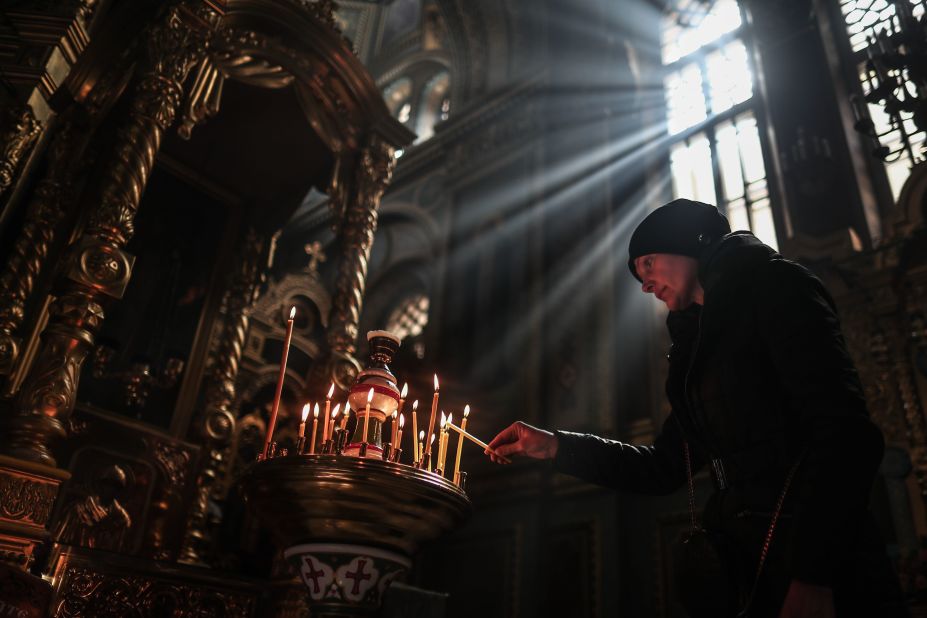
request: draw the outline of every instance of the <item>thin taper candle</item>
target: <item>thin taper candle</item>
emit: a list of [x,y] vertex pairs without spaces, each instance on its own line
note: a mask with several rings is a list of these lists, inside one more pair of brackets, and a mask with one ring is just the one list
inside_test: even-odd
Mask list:
[[[396,444],[396,448],[401,449],[401,443],[404,424],[404,415],[400,413],[399,418],[399,428],[397,434]],[[400,461],[396,457],[395,461]],[[414,443],[414,437],[413,440]]]
[[417,416],[418,400],[414,400],[412,408],[412,421],[413,443],[413,463],[417,463],[419,461],[420,457],[419,443],[417,439],[418,433]]
[[326,396],[324,420],[323,423],[323,441],[330,439],[333,432],[333,427],[330,423],[331,397],[334,391],[334,386],[333,382]]
[[[416,440],[417,444],[417,449],[420,454],[423,449],[424,441],[424,437],[425,433],[422,429],[418,434],[418,439]],[[421,460],[416,460],[417,465]]]
[[[434,431],[439,399],[439,384],[437,375],[435,373],[434,378],[434,392],[431,412],[429,422],[427,435],[434,435]],[[432,441],[430,441],[425,446],[423,456],[431,453],[431,445]]]
[[[317,432],[317,428],[319,412],[318,405],[316,404],[313,414],[314,414],[311,437],[309,453],[314,455],[315,449],[315,445]],[[307,411],[309,407],[309,404],[305,404],[304,411]]]
[[[464,437],[461,432],[458,437],[457,449],[455,459],[454,476],[451,478],[456,482],[459,477],[461,459],[461,455]],[[466,432],[466,428],[470,411],[470,406],[466,404],[463,414],[463,419],[461,423],[461,429]]]
[[365,413],[364,426],[363,442],[366,443],[368,442],[368,432],[370,413],[370,407],[374,392],[372,386],[369,390],[367,400]]
[[398,409],[392,412],[391,417],[391,437],[390,442],[396,447],[397,443],[398,423]]
[[340,428],[345,431],[349,419],[351,410],[349,402],[346,402],[343,416],[341,421]]
[[438,434],[438,446],[437,455],[435,463],[435,469],[442,469],[442,454],[444,443],[444,434],[447,421],[447,417],[443,411],[441,411],[441,419]]
[[293,327],[296,309],[294,305],[291,309],[287,323],[287,327],[278,377],[271,415],[267,430],[264,447],[262,454],[262,458],[266,458],[273,435],[277,418],[285,375],[289,348],[292,339]]
[[308,403],[303,406],[301,416],[301,421],[299,427],[299,432],[298,436],[303,439],[305,436],[306,423],[311,406]]
[[339,412],[340,408],[340,403],[336,404],[335,408],[332,410],[330,418],[331,418],[329,435],[330,439],[334,439],[334,432],[336,425],[336,418]]

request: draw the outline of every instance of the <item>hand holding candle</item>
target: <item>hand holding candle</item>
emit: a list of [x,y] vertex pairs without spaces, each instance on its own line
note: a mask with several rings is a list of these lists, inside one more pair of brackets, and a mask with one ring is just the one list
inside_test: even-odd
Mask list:
[[288,353],[292,337],[294,320],[296,311],[295,306],[291,308],[287,322],[287,326],[281,361],[271,415],[268,425],[267,430],[264,447],[261,458],[264,459],[267,457],[270,444],[272,440],[278,413],[287,364]]
[[[483,448],[487,453],[492,454],[495,458],[504,463],[511,463],[511,461],[506,457],[497,452],[486,443],[472,435],[468,432],[463,430],[455,425],[451,424],[447,426]],[[495,443],[502,434],[492,441]]]

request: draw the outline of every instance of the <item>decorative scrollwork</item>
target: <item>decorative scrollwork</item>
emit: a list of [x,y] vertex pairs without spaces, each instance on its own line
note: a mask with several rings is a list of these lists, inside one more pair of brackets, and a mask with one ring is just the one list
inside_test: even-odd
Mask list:
[[18,165],[35,141],[42,129],[42,124],[36,118],[30,105],[6,107],[0,120],[0,195],[4,192],[12,183]]
[[55,615],[65,618],[85,616],[137,616],[160,615],[215,616],[227,618],[245,618],[253,615],[256,607],[256,596],[229,589],[223,589],[213,586],[179,583],[150,576],[109,574],[83,566],[69,565],[65,571],[59,593]]
[[5,470],[0,472],[0,517],[13,521],[30,523],[44,527],[48,520],[57,495],[58,487],[56,483],[47,483],[34,480],[21,475],[17,475]]

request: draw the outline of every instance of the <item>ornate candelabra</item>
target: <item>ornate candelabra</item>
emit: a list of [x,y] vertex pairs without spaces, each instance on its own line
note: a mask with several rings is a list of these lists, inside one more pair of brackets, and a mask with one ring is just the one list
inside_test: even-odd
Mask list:
[[384,440],[384,423],[394,410],[401,407],[400,393],[388,365],[399,346],[398,338],[381,330],[367,334],[371,350],[368,364],[349,391],[349,401],[356,414],[351,440],[347,441],[348,428],[336,430],[322,454],[311,454],[303,436],[297,451],[259,459],[242,474],[241,483],[246,503],[267,528],[306,587],[307,601],[314,616],[369,616],[377,611],[391,582],[402,579],[411,567],[414,554],[424,544],[462,525],[473,509],[461,482],[454,483],[427,468],[399,463],[397,447]]

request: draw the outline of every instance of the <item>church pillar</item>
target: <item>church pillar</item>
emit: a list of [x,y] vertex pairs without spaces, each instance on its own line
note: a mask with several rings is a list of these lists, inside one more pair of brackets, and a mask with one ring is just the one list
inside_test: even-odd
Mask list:
[[346,205],[341,238],[341,256],[333,298],[330,326],[327,335],[330,352],[330,360],[324,369],[329,375],[311,382],[321,383],[331,379],[343,390],[349,388],[360,367],[355,357],[359,322],[364,297],[369,258],[377,226],[380,199],[389,183],[395,163],[393,147],[375,134],[361,152],[352,199]]
[[210,523],[207,516],[209,500],[217,488],[222,487],[221,475],[228,466],[229,446],[235,429],[236,419],[230,409],[236,395],[235,384],[250,323],[250,312],[256,298],[266,262],[269,240],[249,226],[239,250],[240,260],[229,280],[224,300],[224,321],[212,361],[212,371],[205,386],[205,402],[203,411],[193,428],[203,448],[200,469],[196,482],[196,493],[181,552],[180,561],[195,564],[203,564],[210,545]]
[[772,154],[770,181],[781,181],[778,192],[784,205],[783,222],[786,232],[780,240],[781,249],[789,256],[812,258],[852,253],[854,241],[857,249],[872,245],[881,235],[877,200],[859,143],[848,138],[852,117],[847,95],[852,91],[844,80],[832,39],[842,35],[841,24],[831,24],[829,13],[813,0],[793,0],[771,3],[760,0],[747,0],[743,3],[750,26],[750,34],[758,52],[756,65],[763,102],[762,111],[771,130],[767,136]]
[[123,249],[133,234],[134,217],[160,144],[162,133],[172,124],[183,93],[182,84],[191,68],[204,52],[206,35],[216,23],[219,13],[205,2],[176,2],[167,8],[146,35],[146,55],[128,115],[117,134],[109,165],[95,197],[89,203],[88,221],[83,235],[71,249],[64,271],[66,282],[50,308],[50,315],[35,362],[27,375],[19,397],[17,414],[10,422],[6,452],[27,460],[54,465],[50,443],[65,436],[64,422],[73,408],[82,364],[93,343],[104,317],[101,304],[106,297],[121,298],[130,277],[133,258]]

